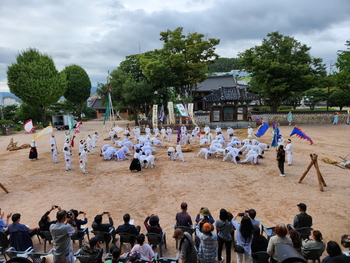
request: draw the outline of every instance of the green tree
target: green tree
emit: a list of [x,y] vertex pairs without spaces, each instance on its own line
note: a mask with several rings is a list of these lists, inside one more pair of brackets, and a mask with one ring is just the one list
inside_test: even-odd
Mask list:
[[43,126],[47,126],[46,111],[47,107],[56,102],[64,93],[66,89],[66,78],[64,73],[59,73],[56,68],[52,59],[47,55],[41,54],[37,49],[30,48],[22,52],[16,57],[17,61],[9,66],[7,72],[9,90],[18,97],[22,99],[22,101],[34,107],[38,107],[40,109]]
[[[16,115],[16,118],[24,123],[26,121],[31,119],[33,122],[33,124],[38,124],[42,119],[41,112],[39,108],[34,106],[29,105],[26,103],[22,103],[20,106],[18,111]],[[49,117],[46,111],[45,113],[47,118]]]
[[312,112],[317,104],[318,103],[322,101],[326,101],[327,99],[327,93],[324,89],[316,88],[311,88],[305,92],[305,95],[306,99],[309,103],[310,110],[312,110]]
[[342,109],[342,108],[346,106],[350,106],[350,94],[348,91],[342,90],[335,90],[329,97],[329,105],[332,107],[339,107],[341,111]]
[[338,71],[339,72],[335,73],[335,77],[340,88],[349,92],[350,92],[350,40],[348,40],[345,45],[347,48],[347,50],[339,51],[338,54],[337,62],[335,64]]
[[191,96],[193,92],[196,88],[196,84],[203,81],[207,78],[206,73],[207,67],[215,61],[219,57],[215,52],[216,46],[219,44],[220,40],[212,38],[206,39],[203,34],[195,33],[190,33],[186,36],[182,32],[184,28],[180,27],[172,31],[168,30],[160,33],[161,37],[160,40],[164,42],[162,49],[145,53],[140,61],[142,71],[152,85],[157,86],[164,85],[167,87],[174,87],[174,91],[182,97]]
[[[137,115],[142,112],[148,114],[148,110],[153,102],[155,96],[153,86],[148,83],[146,79],[142,79],[138,82],[134,74],[130,72],[126,72],[121,68],[117,68],[110,73],[111,79],[110,78],[111,96],[114,106],[116,110],[127,107],[131,109],[131,110],[135,116],[135,125],[138,125]],[[99,88],[97,90],[98,94],[101,96],[104,103],[107,103],[107,85],[105,84],[98,83]]]
[[77,116],[78,114],[76,105],[72,102],[66,99],[64,102],[57,102],[48,107],[48,110],[47,110],[51,116],[54,115],[65,115],[72,114],[73,116]]
[[239,57],[245,68],[255,80],[251,83],[251,91],[263,95],[268,106],[270,106],[272,111],[277,111],[282,102],[287,100],[295,92],[302,92],[314,87],[322,88],[322,80],[326,75],[325,65],[322,63],[322,59],[311,57],[309,53],[310,47],[303,45],[292,37],[280,35],[278,31],[267,34],[268,38],[263,40],[261,45],[249,49],[239,54]]
[[18,112],[19,108],[17,105],[10,105],[3,107],[3,115],[5,120],[10,120],[15,121],[17,112]]
[[74,103],[76,107],[77,116],[80,121],[81,119],[81,115],[87,100],[89,98],[91,91],[91,82],[89,77],[85,70],[81,67],[77,65],[71,65],[66,67],[63,71],[66,75],[67,83],[67,88],[63,96],[69,101]]

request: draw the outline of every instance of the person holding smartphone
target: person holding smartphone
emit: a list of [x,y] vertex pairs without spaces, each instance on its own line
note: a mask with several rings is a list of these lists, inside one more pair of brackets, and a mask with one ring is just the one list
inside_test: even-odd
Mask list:
[[[115,239],[115,233],[113,225],[114,225],[113,220],[111,217],[109,212],[103,212],[103,213],[96,215],[92,224],[92,227],[94,231],[98,231],[109,232],[112,227],[113,231],[112,234],[113,240],[114,243]],[[111,237],[109,234],[105,234],[107,235],[104,235],[104,240],[109,243],[111,241]],[[109,222],[110,223],[102,223],[103,217],[103,215],[107,215]]]
[[51,225],[57,222],[57,220],[55,220],[51,221],[49,216],[50,212],[54,210],[54,209],[58,209],[59,212],[61,209],[60,207],[56,205],[52,205],[50,209],[43,215],[38,223],[39,226],[38,233],[43,239],[44,237],[41,231],[49,231]]

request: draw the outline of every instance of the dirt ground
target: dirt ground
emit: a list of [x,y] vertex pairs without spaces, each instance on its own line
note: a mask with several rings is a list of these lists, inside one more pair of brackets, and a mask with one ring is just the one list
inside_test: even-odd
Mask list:
[[[292,223],[294,215],[298,213],[297,204],[304,201],[308,207],[307,212],[313,216],[313,228],[321,231],[325,242],[334,240],[340,243],[340,235],[350,234],[350,212],[349,208],[350,198],[350,170],[325,163],[320,159],[327,157],[341,162],[340,156],[345,157],[350,154],[350,148],[348,139],[350,126],[344,124],[336,125],[306,125],[299,127],[314,141],[314,145],[293,136],[294,159],[292,167],[285,165],[286,178],[280,177],[275,158],[276,154],[275,149],[268,150],[259,165],[241,164],[236,165],[230,162],[223,162],[221,158],[211,158],[207,160],[196,155],[199,150],[198,142],[191,144],[195,150],[184,154],[185,162],[170,161],[166,153],[167,148],[158,148],[155,154],[157,166],[153,169],[145,169],[140,173],[129,172],[130,161],[104,161],[99,155],[100,147],[109,141],[102,141],[108,135],[100,121],[82,123],[81,132],[77,134],[73,151],[71,171],[65,171],[62,149],[64,141],[64,131],[54,131],[59,151],[57,164],[53,164],[50,149],[50,135],[38,140],[39,161],[28,160],[29,148],[10,152],[6,148],[11,138],[20,145],[31,141],[33,135],[22,132],[8,136],[0,136],[0,181],[9,191],[8,195],[0,188],[0,206],[3,212],[22,213],[21,222],[32,227],[36,226],[41,216],[54,204],[68,210],[72,208],[87,212],[89,229],[95,215],[104,211],[110,212],[116,226],[122,223],[122,215],[129,212],[136,225],[142,225],[141,231],[146,232],[142,222],[148,214],[157,214],[160,218],[160,224],[167,233],[168,249],[164,251],[164,256],[175,256],[175,240],[172,237],[175,214],[179,211],[181,202],[188,202],[188,211],[193,220],[201,207],[208,207],[214,218],[218,218],[220,209],[224,208],[234,214],[250,208],[254,208],[261,223],[269,227],[279,222]],[[88,156],[87,167],[88,174],[83,174],[79,167],[77,143],[96,131],[101,134],[94,155]],[[319,188],[315,169],[313,166],[301,184],[297,182],[310,163],[310,153],[318,153],[319,167],[327,185],[322,193]],[[283,126],[279,128],[285,140],[289,138],[292,126]],[[43,251],[43,244],[39,244],[37,239],[33,238],[36,251]],[[241,140],[246,138],[246,130],[235,130]],[[271,143],[271,134],[267,133],[260,142]],[[127,121],[117,121],[119,126],[125,128]],[[74,251],[78,250],[78,244],[74,243]],[[53,211],[50,218],[56,218]],[[173,142],[177,136],[173,133]]]

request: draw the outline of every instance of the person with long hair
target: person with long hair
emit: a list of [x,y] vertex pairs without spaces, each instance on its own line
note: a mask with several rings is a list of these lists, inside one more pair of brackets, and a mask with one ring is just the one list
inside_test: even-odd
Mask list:
[[231,262],[231,252],[232,238],[231,231],[233,227],[232,223],[229,221],[229,217],[228,213],[225,209],[221,209],[220,211],[219,218],[215,223],[218,233],[218,259],[221,263],[223,260],[222,256],[221,258],[223,247],[224,243],[225,244],[226,252],[226,262],[229,263]]
[[273,262],[277,262],[276,246],[279,244],[287,244],[293,247],[293,243],[290,237],[287,236],[288,231],[287,228],[284,223],[278,223],[275,228],[273,232],[277,235],[271,237],[268,243],[267,253],[270,255],[272,263]]
[[289,237],[291,238],[293,245],[294,249],[300,253],[301,253],[302,241],[299,233],[294,229],[290,229],[289,232]]
[[[308,253],[307,249],[318,249],[319,255],[320,256],[322,256],[323,252],[325,251],[326,245],[322,240],[322,233],[318,230],[314,230],[312,233],[312,239],[310,240],[303,240],[302,243],[302,255],[307,257]],[[306,251],[304,250],[305,248],[306,250]]]
[[236,250],[237,262],[238,263],[242,263],[243,261],[243,254],[244,256],[244,262],[246,263],[250,263],[251,259],[251,245],[253,237],[253,226],[251,221],[249,217],[245,216],[242,217],[241,223],[237,223],[236,219],[239,214],[237,213],[235,217],[231,221],[236,230],[236,239],[237,245],[238,245],[244,248],[244,253],[238,253]]

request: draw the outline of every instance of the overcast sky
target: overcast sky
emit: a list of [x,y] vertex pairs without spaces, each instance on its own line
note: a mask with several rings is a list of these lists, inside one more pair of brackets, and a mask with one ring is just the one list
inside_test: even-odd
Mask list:
[[8,66],[15,61],[18,53],[30,47],[34,48],[52,57],[59,72],[67,65],[76,64],[84,68],[90,77],[93,87],[99,82],[106,82],[107,71],[115,69],[126,56],[162,47],[162,43],[159,39],[159,33],[168,29],[172,30],[182,26],[184,33],[198,32],[212,38],[221,39],[216,51],[222,57],[237,57],[238,53],[261,43],[268,33],[278,30],[281,34],[294,37],[298,41],[311,47],[311,56],[322,58],[327,67],[336,62],[337,50],[345,49],[344,45],[350,38],[350,0],[281,0],[146,0],[1,0],[0,8],[0,91],[8,91],[6,70]]

